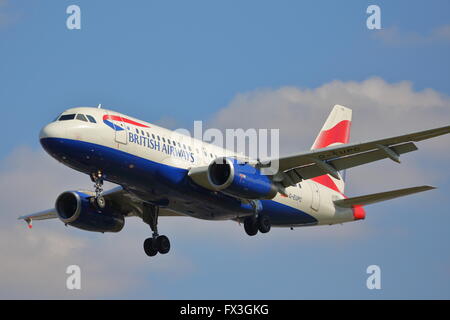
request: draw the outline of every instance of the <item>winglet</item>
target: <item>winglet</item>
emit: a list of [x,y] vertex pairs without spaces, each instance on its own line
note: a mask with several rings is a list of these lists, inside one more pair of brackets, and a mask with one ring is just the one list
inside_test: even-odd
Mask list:
[[30,218],[28,218],[23,220],[27,223],[28,229],[32,229],[33,225],[32,227],[32,219]]

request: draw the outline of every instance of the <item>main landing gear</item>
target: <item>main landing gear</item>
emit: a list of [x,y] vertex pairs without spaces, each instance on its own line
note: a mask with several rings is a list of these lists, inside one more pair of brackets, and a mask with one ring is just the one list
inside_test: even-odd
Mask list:
[[149,224],[151,229],[153,232],[153,236],[145,240],[143,245],[145,253],[149,256],[155,256],[158,252],[161,254],[167,254],[170,250],[170,242],[168,238],[164,235],[159,235],[157,228],[159,211],[159,207],[156,205],[145,203],[143,205],[143,219],[145,223]]
[[269,232],[271,228],[271,224],[270,220],[268,216],[264,214],[260,214],[257,216],[250,216],[245,218],[244,221],[244,228],[246,233],[250,236],[255,236],[258,232],[258,231],[262,233],[267,233]]
[[91,198],[91,200],[92,204],[96,205],[99,209],[104,209],[106,205],[106,203],[105,199],[102,195],[103,189],[104,176],[101,170],[96,171],[98,172],[93,173],[92,172],[90,176],[93,183],[94,181],[95,193],[95,197]]

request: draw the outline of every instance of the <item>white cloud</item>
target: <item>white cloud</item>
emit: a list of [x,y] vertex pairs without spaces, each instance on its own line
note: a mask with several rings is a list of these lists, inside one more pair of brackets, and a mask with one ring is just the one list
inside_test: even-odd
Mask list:
[[374,31],[373,34],[375,38],[380,40],[384,43],[391,46],[419,46],[435,44],[446,43],[450,43],[450,25],[444,25],[436,28],[427,34],[425,34],[414,32],[410,32],[401,30],[397,27],[391,27],[379,30]]

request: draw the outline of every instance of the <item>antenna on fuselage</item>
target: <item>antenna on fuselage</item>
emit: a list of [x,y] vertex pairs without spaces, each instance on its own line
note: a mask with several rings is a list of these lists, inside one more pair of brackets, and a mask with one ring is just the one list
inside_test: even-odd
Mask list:
[[97,108],[100,109],[101,109],[102,105],[103,104],[99,104]]

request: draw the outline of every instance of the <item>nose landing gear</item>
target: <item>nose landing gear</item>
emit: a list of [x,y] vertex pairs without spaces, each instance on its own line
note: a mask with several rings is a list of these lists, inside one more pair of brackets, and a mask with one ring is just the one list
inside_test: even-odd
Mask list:
[[145,240],[143,245],[145,253],[149,256],[155,256],[158,252],[161,254],[167,254],[170,250],[170,242],[167,236],[163,235],[159,235],[157,227],[158,222],[159,208],[157,205],[147,203],[143,203],[143,221],[148,224],[153,232],[152,237]]
[[104,209],[106,206],[106,201],[104,197],[102,196],[103,188],[104,176],[101,170],[96,171],[98,172],[92,173],[90,174],[91,179],[94,183],[95,191],[95,197],[91,199],[92,204],[96,205],[99,209]]

